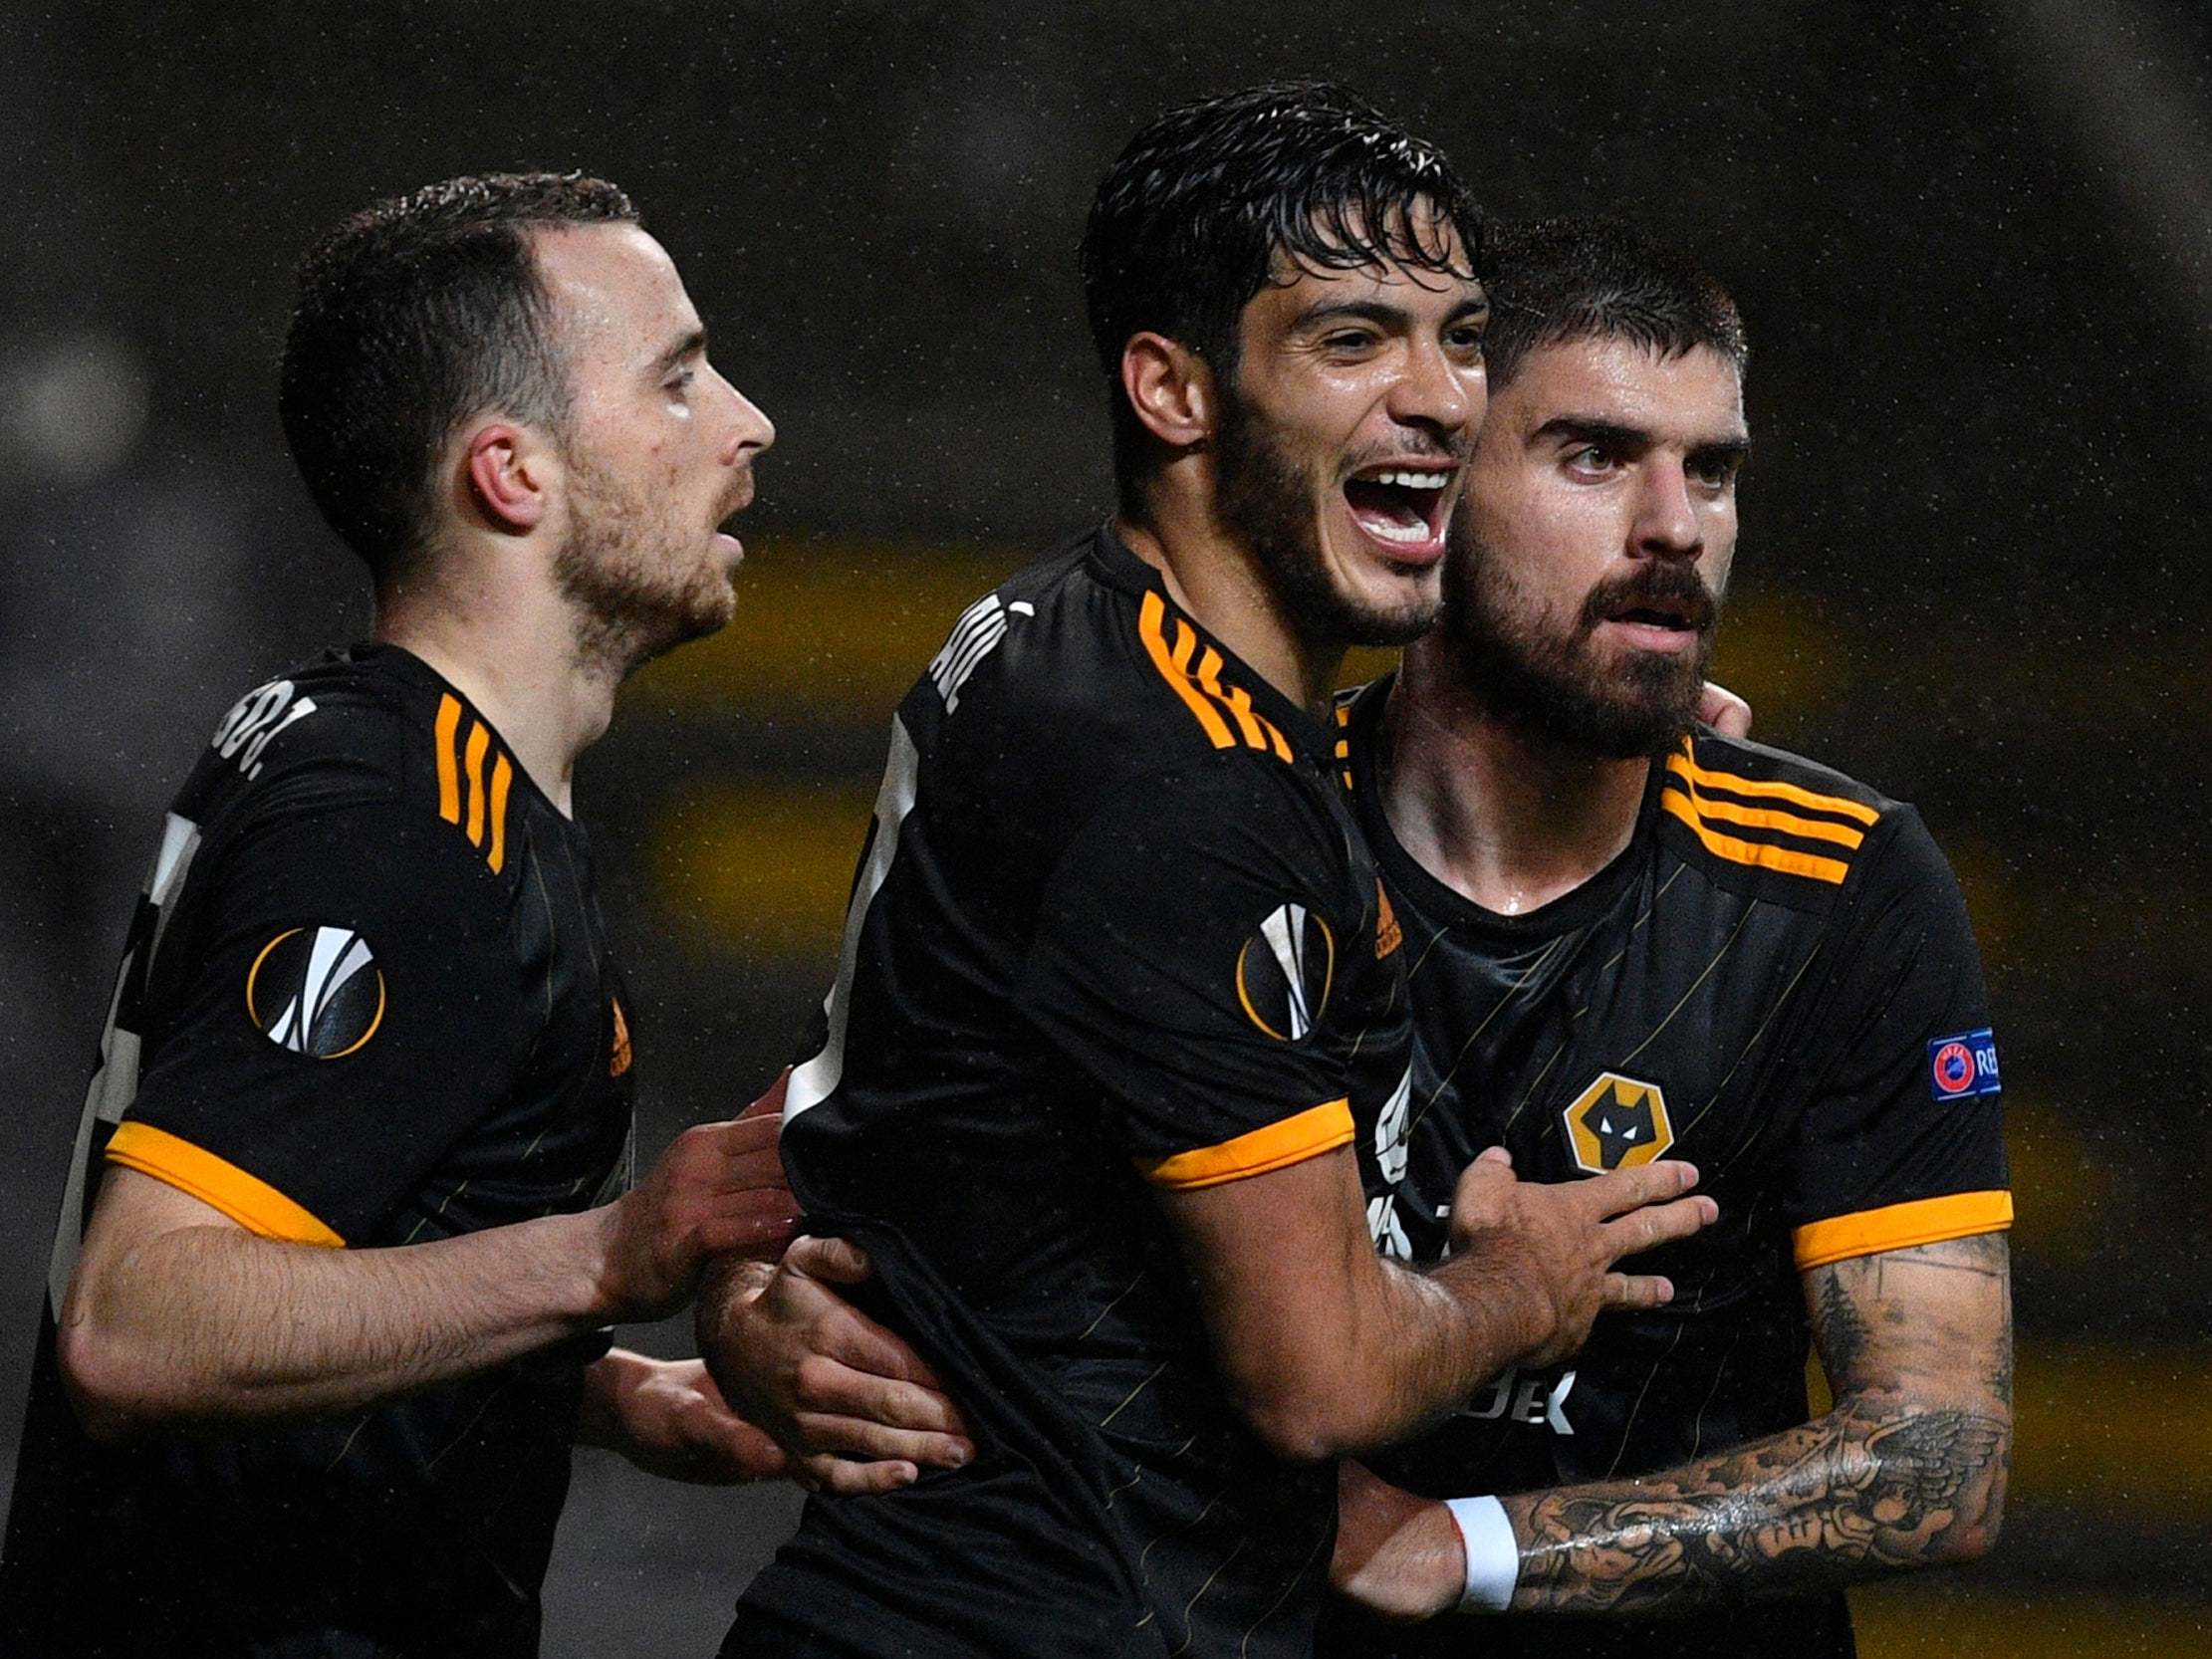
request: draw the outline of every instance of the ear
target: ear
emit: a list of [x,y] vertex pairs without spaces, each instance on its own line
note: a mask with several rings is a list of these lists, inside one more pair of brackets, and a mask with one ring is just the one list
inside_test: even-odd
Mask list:
[[475,502],[495,528],[523,535],[536,528],[548,510],[554,461],[544,444],[524,426],[497,421],[477,429],[468,439],[464,454],[467,476]]
[[1156,333],[1144,332],[1131,336],[1124,346],[1120,365],[1120,386],[1138,420],[1161,442],[1180,451],[1203,448],[1213,437],[1218,411],[1211,368],[1192,349]]

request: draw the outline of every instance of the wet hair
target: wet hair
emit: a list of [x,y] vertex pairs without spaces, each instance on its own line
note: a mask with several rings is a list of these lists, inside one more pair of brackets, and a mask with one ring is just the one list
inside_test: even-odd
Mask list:
[[1749,356],[1740,315],[1731,297],[1685,254],[1625,224],[1603,218],[1555,218],[1532,221],[1492,223],[1486,279],[1492,314],[1483,346],[1492,393],[1509,383],[1532,351],[1581,340],[1624,339],[1670,358],[1702,347],[1721,355],[1742,376]]
[[376,203],[340,224],[312,245],[299,266],[299,293],[281,360],[278,403],[287,440],[312,497],[333,529],[366,562],[379,586],[423,558],[437,513],[435,462],[459,423],[487,411],[563,431],[571,390],[529,232],[549,227],[637,221],[628,197],[613,184],[580,174],[522,173],[458,177]]
[[1140,486],[1152,463],[1153,445],[1118,386],[1123,346],[1137,332],[1155,332],[1195,350],[1226,387],[1237,369],[1239,320],[1247,304],[1288,266],[1331,272],[1390,264],[1467,279],[1476,275],[1482,260],[1482,214],[1444,154],[1342,87],[1321,82],[1266,85],[1170,110],[1140,130],[1102,180],[1082,242],[1081,266],[1090,325],[1113,407],[1115,468],[1123,510],[1141,516]]

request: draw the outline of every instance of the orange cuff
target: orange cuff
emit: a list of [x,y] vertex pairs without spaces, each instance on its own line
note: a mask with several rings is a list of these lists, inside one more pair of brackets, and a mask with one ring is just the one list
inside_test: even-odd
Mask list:
[[1348,1100],[1338,1098],[1213,1146],[1195,1149],[1154,1160],[1138,1160],[1138,1168],[1151,1182],[1177,1191],[1204,1188],[1274,1171],[1334,1150],[1352,1141],[1353,1127]]
[[1801,1271],[1851,1258],[1921,1246],[2010,1228],[2014,1214],[2012,1195],[2005,1189],[1954,1194],[1904,1203],[1813,1223],[1795,1230],[1793,1237],[1795,1265]]
[[266,1238],[342,1249],[346,1241],[310,1212],[264,1182],[179,1137],[142,1122],[126,1121],[118,1127],[105,1152],[108,1161],[152,1177],[212,1207],[253,1233]]

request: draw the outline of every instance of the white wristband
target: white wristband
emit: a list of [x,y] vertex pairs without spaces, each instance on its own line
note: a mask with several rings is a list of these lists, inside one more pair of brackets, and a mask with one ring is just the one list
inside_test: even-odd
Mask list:
[[1518,1544],[1502,1504],[1493,1496],[1448,1499],[1446,1507],[1461,1537],[1465,1561],[1465,1586],[1459,1605],[1461,1611],[1503,1611],[1509,1608],[1518,1576],[1519,1561]]

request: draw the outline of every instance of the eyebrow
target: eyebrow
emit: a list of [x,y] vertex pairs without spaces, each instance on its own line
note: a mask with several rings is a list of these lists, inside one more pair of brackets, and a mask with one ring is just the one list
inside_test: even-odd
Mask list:
[[651,367],[651,373],[657,375],[667,370],[686,357],[696,353],[703,353],[707,344],[707,332],[703,325],[692,330],[655,358]]
[[[1638,452],[1650,448],[1656,440],[1650,431],[1593,417],[1566,415],[1550,420],[1533,434],[1533,439],[1561,438],[1580,443],[1599,444]],[[1726,437],[1695,441],[1686,452],[1702,460],[1727,460],[1740,462],[1749,456],[1752,446],[1749,437]]]
[[[1307,329],[1338,321],[1364,321],[1383,327],[1402,327],[1412,315],[1404,308],[1373,300],[1344,300],[1316,304],[1298,318],[1296,328]],[[1447,327],[1471,317],[1486,318],[1491,308],[1486,296],[1464,300],[1444,319]]]

